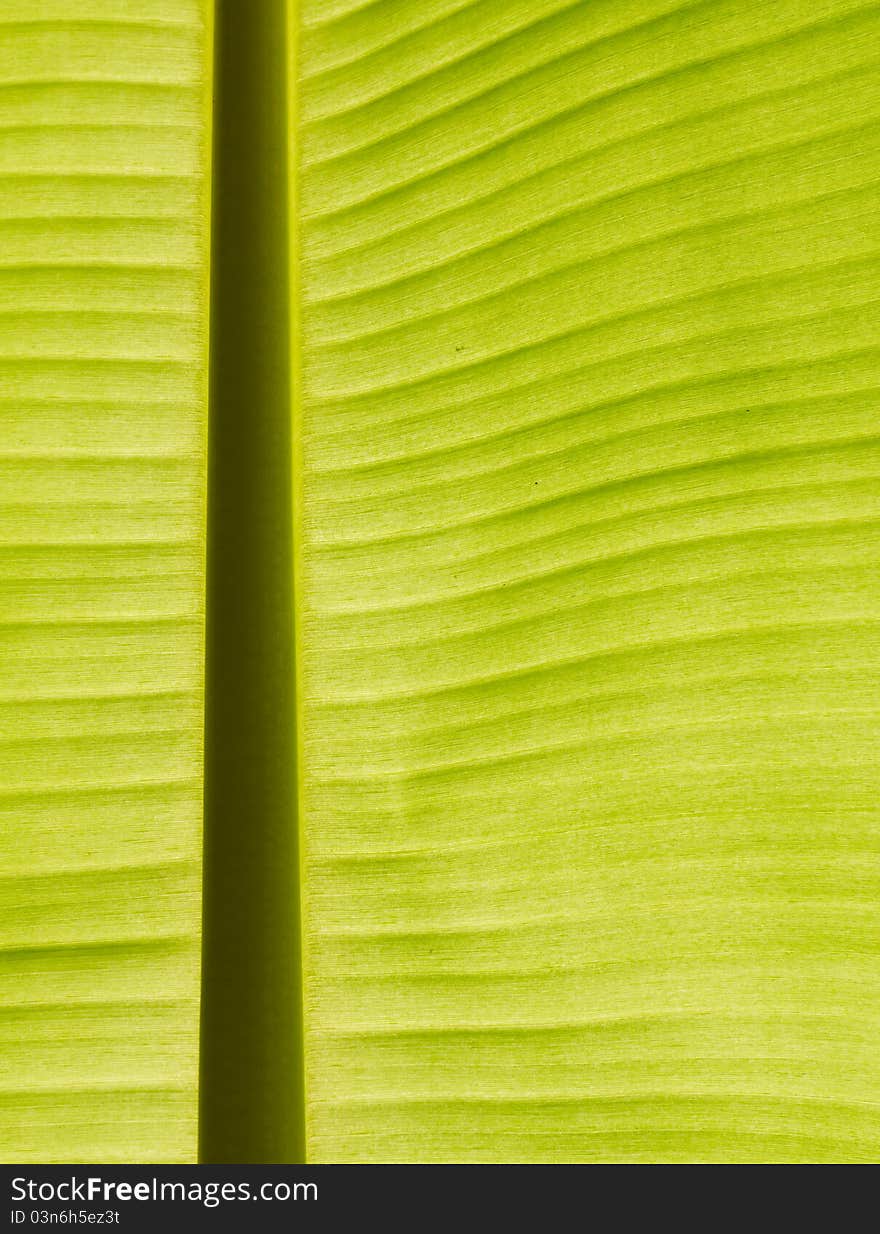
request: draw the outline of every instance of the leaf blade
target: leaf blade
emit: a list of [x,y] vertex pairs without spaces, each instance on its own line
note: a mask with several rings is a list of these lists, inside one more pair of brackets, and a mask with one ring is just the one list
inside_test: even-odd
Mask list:
[[73,19],[65,6],[39,3],[0,6],[4,45],[0,58],[0,225],[4,238],[0,359],[4,377],[0,434],[4,480],[0,589],[0,792],[3,1007],[0,1148],[6,1161],[194,1160],[196,1137],[201,879],[205,467],[210,5],[149,0],[132,21],[129,5],[88,0]]
[[298,578],[305,918],[306,1070],[310,1158],[318,1161],[870,1160],[877,1154],[879,1077],[869,1044],[880,1007],[875,971],[878,599],[876,400],[880,322],[874,289],[877,246],[877,7],[845,3],[547,6],[521,31],[519,5],[444,6],[414,34],[375,50],[383,6],[321,18],[318,4],[301,5],[296,200],[301,432]]

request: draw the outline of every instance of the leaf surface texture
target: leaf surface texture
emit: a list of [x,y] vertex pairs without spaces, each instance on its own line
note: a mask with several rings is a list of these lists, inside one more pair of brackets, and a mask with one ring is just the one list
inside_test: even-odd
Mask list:
[[880,301],[880,8],[853,0],[594,0],[384,0],[365,4],[304,0],[295,15],[294,227],[298,396],[298,584],[308,1135],[314,1161],[804,1161],[875,1159],[880,1143],[877,812]]
[[0,8],[0,836],[0,1066],[0,1154],[5,1161],[192,1161],[196,1147],[203,700],[204,539],[209,169],[210,5],[199,0],[1,1]]

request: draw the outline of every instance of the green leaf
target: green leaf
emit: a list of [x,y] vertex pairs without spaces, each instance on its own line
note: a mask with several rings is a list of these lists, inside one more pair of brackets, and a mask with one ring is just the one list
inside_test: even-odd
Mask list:
[[[880,297],[880,5],[862,0],[382,0],[80,0],[0,0],[0,1069],[0,1153],[6,1161],[293,1160],[327,1161],[864,1161],[880,1152],[877,751],[880,649]],[[211,528],[205,514],[209,275],[211,283]]]
[[305,920],[306,1070],[309,1156],[316,1161],[874,1160],[880,1147],[880,1071],[877,1066],[878,734],[880,271],[880,9],[852,0],[653,0],[304,3],[299,5],[293,221],[297,288],[299,617]]
[[0,0],[0,766],[0,976],[0,1156],[6,1161],[192,1160],[196,1145],[202,784],[204,539],[211,5],[200,0]]

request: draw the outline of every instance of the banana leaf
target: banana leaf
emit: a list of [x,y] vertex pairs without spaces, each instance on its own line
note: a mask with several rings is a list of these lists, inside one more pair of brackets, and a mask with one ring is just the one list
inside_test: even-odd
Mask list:
[[81,0],[1,0],[0,9],[0,822],[0,981],[0,1156],[5,1161],[192,1160],[197,1144],[201,889],[204,574],[210,175],[211,6],[198,0]]
[[0,1151],[6,1161],[704,1162],[870,1161],[880,1152],[878,916],[880,644],[880,4],[840,0],[219,0],[0,0],[0,927],[2,1105]]
[[303,0],[297,16],[293,231],[297,243],[298,578],[307,1129],[314,1161],[546,1162],[872,1160],[880,1149],[878,800],[880,248],[880,9],[859,2],[642,0],[341,3]]

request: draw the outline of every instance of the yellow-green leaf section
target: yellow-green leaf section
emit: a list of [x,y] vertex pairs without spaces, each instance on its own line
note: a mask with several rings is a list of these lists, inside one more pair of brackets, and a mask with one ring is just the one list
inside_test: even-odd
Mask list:
[[298,437],[298,592],[308,1143],[314,1161],[860,1161],[880,1152],[880,864],[880,586],[880,6],[857,0],[305,0],[293,6],[293,227]]
[[0,1155],[4,1161],[193,1161],[196,1149],[203,692],[203,632],[211,3],[194,0],[0,0],[0,838]]

